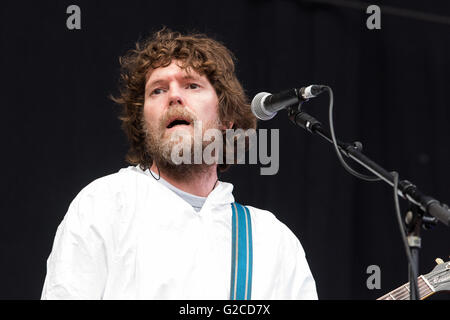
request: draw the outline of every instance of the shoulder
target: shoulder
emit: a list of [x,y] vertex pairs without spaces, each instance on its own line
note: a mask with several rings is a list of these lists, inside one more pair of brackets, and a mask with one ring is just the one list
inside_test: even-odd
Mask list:
[[130,165],[129,167],[120,169],[118,172],[101,177],[94,180],[84,187],[80,191],[71,202],[69,208],[69,213],[76,215],[81,219],[92,220],[101,220],[113,218],[130,200],[131,195],[141,188],[145,184],[150,185],[148,177],[141,169]]
[[277,279],[273,287],[271,299],[317,299],[317,293],[314,280],[303,247],[296,235],[270,211],[264,210],[249,206],[246,207],[251,211],[252,223],[252,229],[255,229],[254,236],[254,248],[257,248],[254,255],[255,265],[263,265],[267,271],[260,277],[267,277],[267,274],[273,274],[273,279]]
[[252,206],[246,205],[249,210],[251,214],[252,219],[252,223],[253,223],[259,227],[278,232],[292,236],[294,235],[291,230],[287,227],[285,223],[282,222],[270,211],[258,208]]
[[286,224],[281,221],[271,212],[267,210],[262,209],[247,205],[246,207],[248,208],[251,214],[252,222],[252,227],[256,232],[258,234],[265,237],[269,241],[276,243],[282,248],[286,249],[288,251],[295,251],[299,250],[301,254],[305,254],[298,238]]
[[119,171],[96,179],[91,182],[80,191],[75,198],[75,200],[80,199],[86,199],[93,198],[100,200],[118,196],[127,192],[131,192],[139,188],[139,185],[151,181],[145,173],[140,169],[130,165],[129,167],[120,169]]
[[123,168],[116,172],[102,177],[97,178],[84,187],[79,193],[78,196],[84,196],[90,194],[90,195],[94,194],[99,195],[112,193],[128,189],[134,185],[140,180],[148,180],[148,176],[139,168],[132,166],[126,167],[128,168]]

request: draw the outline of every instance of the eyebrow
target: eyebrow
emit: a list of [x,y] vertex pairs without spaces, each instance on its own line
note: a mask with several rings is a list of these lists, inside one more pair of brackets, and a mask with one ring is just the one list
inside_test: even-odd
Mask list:
[[189,74],[184,76],[183,75],[183,79],[188,80],[201,80],[201,77],[194,75]]
[[[146,89],[150,88],[156,85],[158,85],[166,82],[166,80],[162,79],[157,79],[147,84]],[[182,77],[183,80],[189,80],[202,81],[201,77],[194,75],[187,74]]]
[[155,80],[147,84],[146,88],[149,88],[153,86],[158,85],[165,82],[164,80],[160,79],[156,80]]

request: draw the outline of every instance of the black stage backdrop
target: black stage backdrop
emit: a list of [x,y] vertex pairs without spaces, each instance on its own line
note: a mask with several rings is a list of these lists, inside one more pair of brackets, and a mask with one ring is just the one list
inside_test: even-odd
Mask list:
[[[363,141],[365,154],[388,170],[398,170],[400,178],[412,181],[424,192],[446,203],[450,203],[450,146],[450,115],[448,97],[450,86],[450,6],[447,1],[398,1],[373,2],[381,6],[381,30],[369,30],[366,25],[368,2],[348,1],[201,1],[196,2],[152,1],[3,1],[0,8],[2,155],[0,246],[0,299],[39,299],[46,271],[46,260],[50,252],[57,227],[75,195],[91,181],[128,165],[124,160],[127,143],[117,118],[119,110],[107,97],[116,92],[119,69],[118,59],[139,40],[165,25],[174,30],[206,33],[227,45],[236,54],[238,76],[250,98],[260,91],[275,92],[313,83],[327,84],[333,88],[335,96],[335,123],[337,136],[343,141]],[[321,299],[375,299],[407,281],[407,263],[395,215],[392,188],[383,182],[371,183],[361,181],[350,175],[341,167],[331,144],[291,124],[283,111],[273,119],[259,124],[259,128],[280,129],[280,165],[278,175],[260,176],[260,165],[241,165],[233,167],[220,178],[233,184],[236,201],[270,210],[297,235],[304,247]],[[420,258],[420,274],[427,273],[434,267],[436,256],[447,260],[450,253],[450,230],[441,224],[431,230],[422,232],[423,242]],[[324,94],[308,104],[308,111],[328,125],[328,97]],[[74,3],[81,8],[81,30],[68,30],[66,8]],[[382,288],[369,290],[367,268],[372,265],[380,266]],[[407,204],[401,200],[402,210]]]

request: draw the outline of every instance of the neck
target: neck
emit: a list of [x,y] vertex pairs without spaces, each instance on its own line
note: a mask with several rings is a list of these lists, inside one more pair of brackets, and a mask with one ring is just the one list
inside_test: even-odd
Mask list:
[[191,194],[202,197],[207,197],[212,190],[216,187],[218,177],[217,176],[217,165],[207,165],[209,166],[201,165],[197,166],[195,165],[191,165],[187,168],[181,174],[179,170],[170,170],[172,169],[159,165],[154,162],[150,168],[153,172],[157,174],[159,168],[159,173],[162,178],[177,188]]

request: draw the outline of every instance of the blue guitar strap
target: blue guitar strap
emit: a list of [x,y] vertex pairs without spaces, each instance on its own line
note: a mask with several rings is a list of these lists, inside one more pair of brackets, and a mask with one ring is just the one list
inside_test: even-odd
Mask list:
[[250,213],[247,207],[243,206],[235,202],[231,204],[232,210],[232,251],[231,272],[230,295],[231,300],[251,300],[252,276],[252,260],[253,256],[252,247],[252,235],[251,218]]

